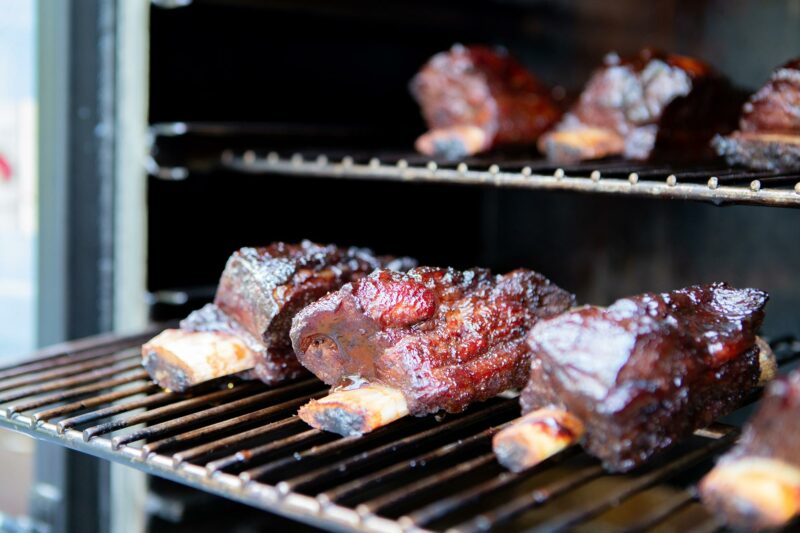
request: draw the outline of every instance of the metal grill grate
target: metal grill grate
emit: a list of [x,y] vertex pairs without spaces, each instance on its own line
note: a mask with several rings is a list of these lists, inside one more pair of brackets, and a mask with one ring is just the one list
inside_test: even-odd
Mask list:
[[686,164],[639,163],[621,160],[607,160],[560,167],[546,161],[496,158],[479,158],[456,162],[431,161],[417,154],[351,154],[324,152],[295,153],[286,158],[275,152],[264,153],[227,151],[222,154],[223,167],[242,172],[316,177],[448,183],[534,189],[558,190],[707,201],[715,203],[734,203],[794,207],[800,207],[800,172],[758,171],[730,167],[721,162]]
[[[638,473],[627,475],[607,475],[599,464],[574,447],[519,475],[505,471],[495,462],[491,450],[491,436],[520,413],[516,398],[499,398],[474,407],[458,416],[405,419],[360,438],[344,438],[309,428],[294,415],[301,404],[326,392],[322,382],[308,378],[270,389],[260,383],[231,380],[212,382],[184,394],[166,393],[151,383],[139,366],[139,346],[153,331],[122,338],[104,336],[47,349],[35,360],[0,369],[0,425],[278,513],[330,529],[368,531],[484,531],[490,529],[548,531],[605,528],[623,531],[641,531],[661,524],[706,532],[721,529],[694,498],[691,487],[711,465],[713,458],[733,443],[738,430],[721,424],[699,432],[686,443]],[[800,356],[800,343],[790,339],[775,340],[772,345],[783,364]]]

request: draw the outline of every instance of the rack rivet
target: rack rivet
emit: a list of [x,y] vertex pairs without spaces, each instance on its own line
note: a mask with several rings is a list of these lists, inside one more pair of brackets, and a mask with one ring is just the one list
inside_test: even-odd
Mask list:
[[794,189],[797,194],[800,194],[800,182],[799,182],[795,185]]
[[493,164],[488,169],[491,174],[498,174],[500,170],[498,165],[494,164]]
[[596,182],[600,180],[601,178],[601,172],[598,170],[593,170],[590,175],[591,180]]
[[302,163],[303,162],[303,158],[301,154],[297,153],[296,153],[292,155],[291,159],[291,163],[294,165],[298,165]]
[[378,168],[380,165],[380,160],[377,158],[371,158],[369,162],[369,166],[373,168]]
[[408,516],[402,516],[397,519],[398,523],[403,530],[404,531],[409,531],[414,529],[416,525],[413,519]]
[[468,166],[466,163],[462,162],[457,165],[457,171],[461,173],[466,173],[468,170]]
[[271,163],[275,163],[279,161],[280,158],[278,153],[273,151],[272,151],[268,153],[267,157],[267,161]]
[[487,517],[483,515],[479,515],[475,520],[476,525],[479,530],[488,531],[492,526],[492,521]]
[[638,183],[639,177],[637,173],[635,172],[631,172],[628,177],[628,181],[632,184],[634,184]]
[[673,187],[677,184],[677,177],[673,174],[672,174],[667,177],[666,182],[668,186]]
[[316,160],[317,164],[321,166],[327,165],[328,161],[328,160],[327,156],[323,155],[319,155]]
[[532,169],[528,166],[524,166],[521,171],[522,175],[527,177],[532,175]]
[[255,152],[251,150],[248,150],[244,153],[243,158],[246,163],[251,164],[255,162]]
[[761,184],[759,180],[753,180],[750,184],[750,189],[754,192],[758,192],[761,188]]
[[373,516],[373,512],[371,510],[369,506],[362,504],[358,504],[355,509],[356,513],[358,514],[362,521],[365,519]]
[[711,176],[713,177],[710,177],[707,183],[708,188],[713,189],[717,189],[718,185],[718,178],[715,176]]
[[437,162],[431,161],[427,163],[427,169],[433,172],[435,172],[436,171],[438,167],[436,163]]
[[315,499],[316,499],[321,509],[327,507],[328,507],[333,503],[328,495],[327,495],[323,493],[317,495]]
[[555,170],[554,175],[555,178],[560,179],[564,177],[565,175],[565,173],[563,169],[561,168],[559,168]]
[[406,160],[405,159],[401,159],[396,162],[397,167],[402,169],[407,168],[408,164]]
[[342,160],[342,165],[348,167],[353,165],[354,161],[352,157],[350,156],[344,156]]

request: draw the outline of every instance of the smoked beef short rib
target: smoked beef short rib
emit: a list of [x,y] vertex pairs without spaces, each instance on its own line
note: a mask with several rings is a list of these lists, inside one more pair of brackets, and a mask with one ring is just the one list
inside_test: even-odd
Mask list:
[[143,346],[144,365],[156,382],[171,390],[182,390],[196,383],[253,368],[254,375],[269,385],[298,376],[304,371],[292,352],[289,331],[295,313],[310,303],[348,282],[366,275],[376,268],[409,268],[411,260],[374,256],[369,250],[356,248],[340,248],[334,245],[322,246],[306,240],[299,244],[276,243],[262,248],[242,248],[231,256],[221,277],[214,302],[195,312],[181,322],[180,330],[168,330]]
[[554,407],[566,411],[585,425],[584,449],[601,459],[610,471],[627,471],[643,463],[657,452],[670,446],[738,407],[744,398],[756,388],[761,377],[760,349],[755,335],[763,319],[767,293],[754,289],[735,289],[721,282],[658,294],[650,293],[620,300],[607,308],[589,306],[578,308],[535,325],[528,338],[532,353],[530,379],[520,397],[523,413]]
[[717,465],[700,483],[700,492],[704,503],[726,523],[738,529],[755,530],[780,527],[800,513],[800,370],[796,370],[788,376],[778,378],[770,383],[759,408],[745,428],[741,438],[735,447],[721,458]]
[[424,154],[453,159],[503,146],[526,145],[534,146],[540,135],[554,124],[562,113],[550,95],[550,91],[504,50],[480,46],[455,45],[448,51],[434,55],[411,82],[411,92],[419,104],[424,118],[430,130],[417,140],[416,148]]
[[[400,392],[396,397],[407,404],[406,414],[421,415],[438,411],[460,412],[473,402],[488,399],[507,389],[523,386],[528,376],[529,350],[525,342],[525,334],[538,320],[560,313],[574,305],[574,296],[561,289],[540,274],[522,269],[496,276],[483,269],[457,271],[450,268],[419,267],[404,274],[381,269],[311,304],[295,316],[291,332],[293,346],[300,362],[327,384],[340,389],[355,389],[370,384]],[[348,421],[327,421],[334,426],[325,429],[352,434],[366,431],[357,425],[344,428]]]
[[646,48],[633,57],[621,58],[612,52],[605,57],[603,66],[592,75],[578,101],[555,128],[539,139],[539,149],[553,162],[566,164],[612,156],[623,156],[628,159],[647,160],[657,146],[666,150],[703,150],[714,133],[731,131],[735,126],[736,112],[739,100],[727,81],[707,64],[699,60]]
[[795,171],[800,170],[800,57],[787,63],[773,73],[768,83],[753,95],[743,107],[739,130],[728,136],[716,136],[711,143],[718,153],[731,164],[740,164],[756,169]]

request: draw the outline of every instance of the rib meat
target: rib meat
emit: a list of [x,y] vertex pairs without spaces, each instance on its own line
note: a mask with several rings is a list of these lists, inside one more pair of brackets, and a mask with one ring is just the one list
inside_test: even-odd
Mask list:
[[535,324],[528,338],[532,353],[530,379],[521,396],[523,413],[554,405],[578,418],[585,426],[584,447],[613,471],[627,471],[738,406],[743,398],[758,385],[760,374],[759,349],[756,343],[756,332],[763,319],[767,293],[754,289],[735,289],[721,282],[658,294],[650,293],[620,300],[607,308],[586,306]]
[[725,157],[730,164],[741,164],[755,169],[778,170],[800,170],[800,58],[789,62],[776,70],[768,83],[753,95],[743,107],[739,130],[728,136],[716,136],[712,143],[718,154]]
[[700,485],[703,501],[727,523],[740,529],[755,530],[779,527],[800,512],[800,425],[797,420],[800,409],[800,371],[796,370],[788,376],[776,379],[769,386],[758,410],[746,427],[740,440],[730,452],[723,456],[715,468],[704,479]]
[[667,149],[705,146],[714,133],[734,129],[737,101],[727,81],[708,65],[696,59],[646,48],[633,57],[623,59],[613,53],[607,55],[602,66],[589,80],[578,101],[555,128],[539,140],[539,148],[553,162],[567,163],[620,155],[630,159],[644,160],[649,158],[655,147]]
[[417,140],[416,147],[423,154],[457,158],[505,145],[534,145],[539,136],[557,121],[562,113],[545,87],[505,51],[481,46],[454,45],[450,50],[434,55],[411,82],[411,91],[418,102],[430,130]]
[[[297,244],[275,243],[266,247],[240,249],[231,256],[221,277],[214,302],[193,313],[180,324],[183,332],[217,333],[217,339],[238,342],[234,352],[254,361],[254,374],[270,385],[298,375],[304,371],[292,352],[289,331],[295,313],[313,301],[351,281],[364,276],[376,268],[407,268],[411,266],[410,260],[374,256],[369,250],[319,245],[308,241]],[[228,361],[220,359],[218,350],[208,349],[207,362],[176,364],[176,353],[157,338],[145,345],[143,352],[145,366],[157,382],[170,389],[181,390],[197,382],[194,365],[201,364],[211,367],[209,374],[218,377],[230,373]],[[244,365],[234,358],[234,366],[238,368]],[[170,333],[170,341],[176,337],[177,333]]]
[[291,332],[293,346],[300,362],[326,383],[339,388],[354,388],[369,383],[400,391],[412,415],[422,415],[440,410],[459,412],[475,401],[488,399],[507,389],[524,385],[528,372],[529,350],[524,340],[528,329],[540,319],[563,312],[574,304],[574,297],[538,273],[522,269],[496,276],[483,269],[457,271],[450,268],[419,267],[404,274],[381,269],[311,304],[295,316]]

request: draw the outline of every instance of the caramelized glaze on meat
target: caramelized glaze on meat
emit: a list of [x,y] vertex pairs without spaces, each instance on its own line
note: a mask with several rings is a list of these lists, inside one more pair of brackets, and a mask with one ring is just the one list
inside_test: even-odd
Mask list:
[[739,405],[743,397],[756,387],[759,379],[758,350],[755,346],[755,335],[763,319],[767,293],[753,289],[735,289],[720,283],[657,294],[647,294],[619,300],[607,308],[586,306],[538,323],[527,338],[532,350],[531,376],[520,398],[524,413],[551,405],[563,408],[583,421],[586,427],[585,447],[611,470],[626,471],[642,463],[659,450],[666,448]]
[[743,530],[759,530],[778,527],[800,512],[800,424],[797,419],[800,412],[800,370],[796,370],[787,376],[778,378],[770,383],[756,413],[745,427],[743,434],[736,446],[721,458],[717,465],[700,483],[700,491],[704,502],[728,524]]
[[521,65],[504,51],[481,46],[467,46],[455,45],[450,50],[434,55],[411,82],[411,91],[421,107],[422,113],[431,131],[417,141],[417,148],[425,154],[455,158],[504,145],[535,144],[538,137],[560,118],[561,112],[549,94],[549,90],[541,84]]
[[602,67],[594,73],[584,89],[577,103],[553,130],[539,140],[539,149],[555,162],[566,163],[617,155],[633,159],[648,159],[657,144],[666,148],[689,145],[704,146],[716,131],[733,129],[735,118],[734,101],[727,81],[713,71],[710,66],[696,59],[646,48],[634,56],[623,59],[613,53],[606,56]]
[[744,132],[766,132],[792,134],[800,134],[800,58],[788,62],[776,70],[767,84],[754,94],[744,106],[740,123],[740,130]]
[[420,267],[403,274],[382,269],[349,284],[305,308],[295,317],[291,332],[293,346],[300,362],[325,382],[335,387],[358,386],[365,382],[379,383],[403,391],[411,414],[420,415],[441,410],[458,413],[474,401],[487,399],[509,388],[523,386],[527,378],[529,351],[524,339],[529,328],[540,319],[560,313],[574,304],[574,297],[534,271],[518,270],[497,277],[482,269],[462,271],[442,268]]
[[796,370],[788,376],[777,378],[770,383],[756,413],[748,423],[739,442],[724,458],[721,462],[742,457],[761,457],[781,460],[800,469],[800,392],[800,370]]
[[800,170],[800,58],[787,63],[775,71],[767,84],[751,96],[743,108],[738,131],[727,137],[719,136],[715,137],[712,143],[718,154],[725,157],[730,164],[742,164],[753,168],[771,170]]
[[259,357],[254,373],[265,383],[272,384],[298,375],[304,371],[292,352],[289,331],[295,313],[313,301],[351,281],[364,276],[376,268],[407,268],[412,265],[409,260],[374,256],[370,250],[355,248],[342,248],[332,245],[322,246],[306,240],[299,244],[274,243],[266,247],[241,249],[233,254],[228,261],[219,283],[214,303],[183,321],[180,327],[190,331],[219,331],[239,335]]

